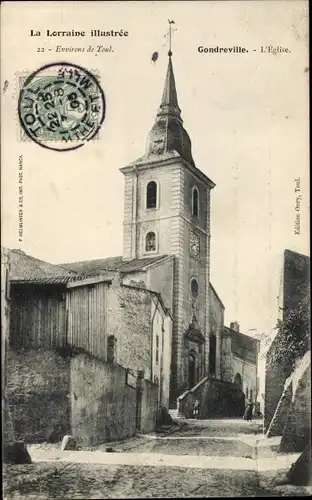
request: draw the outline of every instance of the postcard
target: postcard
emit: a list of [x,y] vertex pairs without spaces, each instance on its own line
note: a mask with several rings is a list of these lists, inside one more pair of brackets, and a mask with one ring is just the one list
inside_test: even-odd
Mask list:
[[308,60],[308,6],[305,0],[151,1],[2,2],[1,12],[1,253],[4,472],[6,498],[55,498],[231,497],[305,495],[311,494],[310,439],[311,434],[309,269]]

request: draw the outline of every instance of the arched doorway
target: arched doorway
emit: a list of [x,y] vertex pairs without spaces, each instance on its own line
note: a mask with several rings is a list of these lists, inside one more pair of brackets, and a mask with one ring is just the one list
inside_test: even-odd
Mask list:
[[196,383],[197,379],[196,374],[196,357],[194,353],[189,353],[188,358],[188,385],[189,389],[193,387]]
[[238,385],[241,390],[242,388],[242,378],[240,374],[238,372],[235,376],[234,381],[234,383]]

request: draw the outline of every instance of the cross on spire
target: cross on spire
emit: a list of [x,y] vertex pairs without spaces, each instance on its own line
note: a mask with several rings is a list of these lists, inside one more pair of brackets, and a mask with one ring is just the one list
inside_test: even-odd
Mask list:
[[169,30],[168,34],[169,38],[169,47],[168,56],[171,57],[173,53],[172,52],[172,24],[174,24],[176,23],[172,20],[170,20],[168,19],[169,26]]

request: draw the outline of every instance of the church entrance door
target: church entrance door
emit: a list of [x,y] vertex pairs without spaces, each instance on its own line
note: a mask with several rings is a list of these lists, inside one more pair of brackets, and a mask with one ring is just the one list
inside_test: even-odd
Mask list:
[[188,357],[188,381],[189,389],[193,387],[196,383],[196,358],[194,354],[190,353]]

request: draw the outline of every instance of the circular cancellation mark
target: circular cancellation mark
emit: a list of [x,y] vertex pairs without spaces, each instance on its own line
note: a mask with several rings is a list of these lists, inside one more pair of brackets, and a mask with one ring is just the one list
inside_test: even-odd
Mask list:
[[67,151],[77,149],[96,136],[105,118],[105,99],[103,91],[94,75],[85,69],[77,65],[63,62],[43,66],[26,78],[20,92],[18,104],[18,112],[21,124],[27,136],[42,147],[56,151]]

